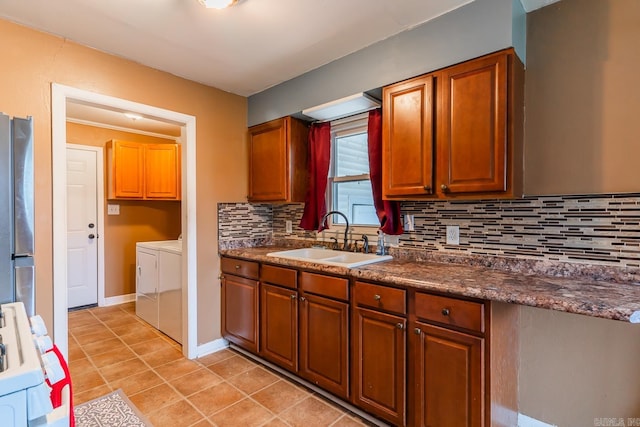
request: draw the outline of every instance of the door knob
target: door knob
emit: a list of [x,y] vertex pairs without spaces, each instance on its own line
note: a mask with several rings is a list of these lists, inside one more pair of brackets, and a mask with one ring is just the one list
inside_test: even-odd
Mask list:
[[89,234],[88,237],[90,239],[94,239],[95,237],[95,235],[93,234]]
[[90,223],[89,222],[88,227],[92,229],[93,228],[96,226],[92,223]]

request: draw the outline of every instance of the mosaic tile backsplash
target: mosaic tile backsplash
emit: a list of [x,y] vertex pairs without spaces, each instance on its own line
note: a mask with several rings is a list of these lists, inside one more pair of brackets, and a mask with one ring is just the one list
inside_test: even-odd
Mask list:
[[[455,201],[432,201],[402,202],[402,215],[415,215],[415,231],[403,233],[399,240],[399,249],[414,249],[450,254],[520,258],[629,267],[640,267],[640,193],[606,195],[529,197],[513,200]],[[273,205],[252,205],[247,203],[219,204],[220,243],[228,247],[233,241],[243,239],[315,239],[316,232],[306,232],[297,228],[303,209],[303,204]],[[446,225],[458,225],[460,229],[460,246],[445,244]],[[294,234],[285,234],[285,220],[292,220]]]

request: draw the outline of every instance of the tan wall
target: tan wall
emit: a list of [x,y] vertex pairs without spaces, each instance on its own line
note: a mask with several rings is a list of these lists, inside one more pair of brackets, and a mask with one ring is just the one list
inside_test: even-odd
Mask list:
[[61,38],[38,32],[0,19],[3,49],[2,66],[0,70],[0,111],[16,116],[34,116],[35,165],[36,269],[36,309],[44,318],[49,327],[53,329],[52,254],[52,196],[51,83],[57,83],[196,116],[197,185],[198,267],[197,277],[199,344],[219,337],[219,296],[217,243],[217,202],[222,201],[246,201],[247,173],[246,156],[246,130],[247,102],[245,98],[202,85],[70,42]]
[[527,45],[525,150],[525,193],[530,195],[603,193],[640,191],[640,170],[638,166],[640,125],[640,87],[636,83],[640,60],[638,41],[640,37],[640,2],[636,0],[564,0],[528,14]]
[[[141,241],[172,240],[177,238],[181,232],[181,203],[165,201],[105,201],[104,227],[105,251],[104,257],[105,269],[105,297],[110,297],[135,293],[135,282],[136,242]],[[169,139],[67,122],[67,143],[103,147],[109,139],[117,139],[138,142],[161,143],[171,143],[175,141]],[[106,215],[107,203],[120,205],[120,216]],[[104,193],[106,198],[106,186],[108,172],[105,158],[105,186]]]
[[594,418],[624,418],[626,426],[628,417],[640,420],[640,333],[640,325],[522,306],[520,318],[520,376],[519,380],[520,412],[545,422],[562,427],[605,425],[595,423]]

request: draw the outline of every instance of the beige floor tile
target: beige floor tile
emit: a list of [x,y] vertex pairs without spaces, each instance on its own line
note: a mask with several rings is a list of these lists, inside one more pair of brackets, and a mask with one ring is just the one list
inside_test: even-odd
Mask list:
[[140,355],[149,353],[165,349],[170,349],[175,347],[173,345],[163,338],[158,336],[158,337],[139,343],[130,345],[130,347],[136,354]]
[[171,349],[167,349],[156,351],[151,353],[140,355],[140,358],[152,367],[154,368],[176,360],[178,360],[184,357],[180,351],[174,348],[169,348]]
[[106,384],[103,378],[96,369],[86,371],[79,375],[72,376],[72,385],[74,392],[81,393],[89,390]]
[[137,358],[132,358],[132,359],[99,368],[102,375],[106,381],[111,382],[115,381],[134,375],[143,371],[148,370],[148,366],[144,362]]
[[85,358],[80,359],[76,359],[68,361],[68,365],[72,378],[83,374],[88,372],[95,371],[96,369],[89,359]]
[[184,376],[171,380],[170,382],[172,386],[185,396],[189,396],[197,392],[222,382],[221,378],[207,369],[201,367],[200,369]]
[[280,380],[280,378],[276,375],[259,366],[257,366],[246,371],[227,380],[229,382],[245,393],[251,394],[268,386]]
[[79,345],[84,346],[95,342],[107,340],[118,337],[105,327],[88,327],[88,330],[83,330],[82,334],[73,333],[73,334]]
[[214,425],[207,419],[204,419],[196,423],[189,427],[210,427]]
[[97,368],[101,368],[126,361],[136,358],[136,354],[127,348],[123,348],[105,352],[95,356],[90,356],[91,360]]
[[208,366],[226,359],[228,359],[237,355],[236,353],[228,349],[224,349],[197,359],[195,360],[205,366]]
[[180,400],[157,411],[153,412],[148,415],[150,421],[154,427],[187,427],[204,419],[203,415],[196,410],[187,400]]
[[263,425],[263,427],[288,427],[290,426],[281,419],[277,417],[271,420]]
[[189,397],[188,400],[200,411],[207,416],[209,416],[243,399],[245,395],[235,388],[226,382],[221,383],[203,390]]
[[156,386],[164,382],[164,380],[151,369],[148,369],[127,377],[116,380],[107,382],[114,390],[120,388],[128,396],[130,396],[137,393]]
[[71,384],[74,386],[73,393],[73,404],[78,405],[92,400],[110,393],[112,391],[110,387],[106,384],[83,392],[78,392],[75,388],[75,384]]
[[130,327],[124,326],[112,329],[115,331],[121,330],[118,328],[126,328],[129,332],[119,336],[127,345],[132,345],[148,341],[158,337],[158,334],[150,328],[145,325],[141,325],[136,327],[138,328],[132,331]]
[[251,397],[257,401],[275,414],[278,414],[286,409],[310,396],[310,393],[291,383],[285,380],[281,380],[253,394]]
[[181,400],[183,398],[167,384],[164,383],[159,385],[129,396],[130,399],[136,407],[146,414],[156,411],[166,406],[171,403]]
[[365,427],[369,424],[366,424],[358,419],[351,417],[350,416],[345,414],[334,423],[330,425],[332,426],[330,427]]
[[330,425],[342,415],[341,412],[324,402],[313,396],[311,396],[283,412],[279,416],[293,427],[325,427]]
[[208,369],[225,379],[230,378],[257,366],[255,363],[243,357],[237,355],[231,358],[227,359],[226,358],[223,362],[219,362],[208,366]]
[[198,370],[201,369],[201,365],[185,358],[182,358],[157,367],[156,366],[155,370],[158,374],[167,380],[175,379]]
[[216,426],[223,427],[234,427],[238,426],[249,427],[255,427],[260,426],[274,417],[272,413],[265,408],[249,398],[247,398],[239,402],[210,416],[209,419],[214,422]]
[[110,351],[128,349],[125,345],[121,340],[114,336],[114,338],[105,340],[98,341],[87,344],[82,347],[85,353],[90,356],[94,356]]

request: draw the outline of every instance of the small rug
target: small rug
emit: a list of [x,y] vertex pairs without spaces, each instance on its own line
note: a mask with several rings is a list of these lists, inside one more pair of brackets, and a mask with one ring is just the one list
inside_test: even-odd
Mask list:
[[76,406],[74,410],[75,418],[76,427],[152,427],[152,425],[133,404],[126,396],[121,389],[119,389],[111,393],[88,402]]

